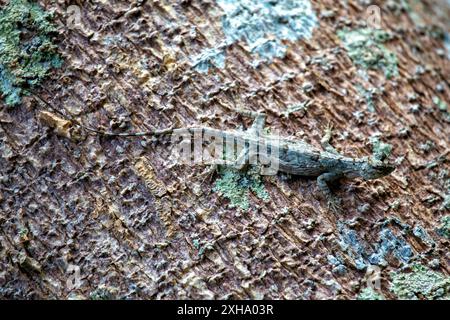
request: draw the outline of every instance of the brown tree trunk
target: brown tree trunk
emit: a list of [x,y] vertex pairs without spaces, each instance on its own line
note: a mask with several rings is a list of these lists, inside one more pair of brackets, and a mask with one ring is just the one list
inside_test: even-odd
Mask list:
[[[0,298],[113,298],[160,299],[187,298],[288,299],[423,298],[449,297],[450,120],[449,53],[444,45],[449,33],[449,8],[445,1],[409,1],[409,7],[393,1],[374,1],[381,10],[382,32],[391,32],[393,37],[353,53],[351,32],[366,29],[368,4],[363,1],[313,0],[312,8],[317,20],[310,37],[306,34],[296,40],[270,37],[287,48],[276,57],[259,55],[244,38],[233,40],[223,24],[229,17],[216,0],[166,1],[50,1],[44,0],[39,3],[54,14],[60,30],[58,47],[65,63],[34,93],[55,107],[56,111],[30,94],[16,107],[0,107]],[[95,135],[77,126],[73,118],[89,127],[118,132],[134,132],[160,128],[202,125],[225,130],[251,126],[251,120],[229,110],[234,109],[263,110],[268,114],[267,127],[273,132],[318,146],[326,124],[334,125],[333,145],[343,154],[354,157],[371,156],[372,148],[393,146],[390,159],[398,164],[392,175],[376,180],[341,180],[332,189],[343,201],[341,215],[330,211],[314,180],[283,175],[258,178],[244,176],[230,182],[222,171],[205,180],[205,166],[172,163],[170,141],[147,138],[114,138]],[[416,285],[414,275],[436,282],[433,292],[411,288]],[[248,179],[257,186],[253,190],[244,184]],[[201,54],[215,51],[215,55],[202,59]]]

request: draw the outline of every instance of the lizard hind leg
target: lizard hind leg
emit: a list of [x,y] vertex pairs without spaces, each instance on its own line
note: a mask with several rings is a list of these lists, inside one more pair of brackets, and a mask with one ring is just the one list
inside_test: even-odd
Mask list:
[[208,168],[207,167],[201,175],[201,177],[203,177],[201,184],[202,185],[207,181],[211,182],[214,176],[218,171],[219,170],[219,166],[216,164],[211,164]]
[[341,200],[333,194],[328,185],[328,183],[330,183],[340,178],[340,175],[335,173],[327,172],[329,173],[324,173],[317,178],[317,180],[318,186],[325,197],[327,201],[328,206],[333,212],[337,213],[341,213],[342,211],[341,204]]
[[[249,157],[249,153],[248,148],[244,148],[246,149],[243,149],[235,160],[226,160],[222,163],[220,165],[222,165],[233,168],[239,170],[245,170],[247,167],[249,163],[248,159]],[[202,185],[206,180],[211,181],[214,175],[219,171],[219,164],[215,163],[216,164],[211,164],[210,167],[205,170],[202,174],[204,178],[202,181]]]
[[243,116],[253,118],[254,120],[253,124],[249,130],[251,132],[260,133],[264,129],[266,121],[266,115],[265,113],[260,111],[256,112],[254,111],[237,108],[227,108]]
[[234,159],[226,159],[222,164],[225,166],[230,167],[234,169],[240,170],[244,170],[248,167],[249,163],[249,149],[250,148],[246,147],[239,152],[238,156]]
[[231,163],[231,166],[236,169],[241,170],[243,170],[247,168],[249,164],[249,149],[247,148],[243,149],[241,152],[236,159],[236,160]]

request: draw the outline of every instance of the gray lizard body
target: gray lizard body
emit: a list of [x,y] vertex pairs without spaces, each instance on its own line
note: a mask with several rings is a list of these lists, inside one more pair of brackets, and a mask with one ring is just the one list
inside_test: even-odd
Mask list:
[[317,177],[318,186],[326,198],[329,205],[334,211],[339,211],[339,201],[333,195],[328,184],[340,178],[362,178],[366,180],[375,179],[388,175],[395,170],[394,166],[376,157],[353,158],[342,155],[333,148],[329,142],[331,138],[331,128],[327,128],[321,143],[323,151],[303,141],[267,135],[263,133],[265,122],[265,114],[258,113],[254,123],[250,129],[244,132],[240,131],[223,131],[205,127],[174,129],[168,129],[160,131],[154,131],[151,135],[177,134],[188,133],[193,136],[201,137],[210,136],[220,137],[242,147],[236,159],[226,164],[239,168],[242,168],[248,164],[252,155],[248,153],[250,144],[257,145],[272,150],[277,149],[276,158],[278,165],[278,171],[298,176]]

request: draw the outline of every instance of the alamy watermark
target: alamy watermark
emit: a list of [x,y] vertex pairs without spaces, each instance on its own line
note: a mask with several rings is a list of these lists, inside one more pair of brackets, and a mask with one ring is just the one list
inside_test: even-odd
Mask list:
[[381,270],[378,266],[372,265],[368,265],[366,273],[366,277],[365,275],[367,287],[372,289],[375,291],[379,291],[381,288]]
[[[66,8],[67,16],[67,27],[70,29],[80,29],[84,30],[85,26],[82,22],[82,12],[80,6],[76,5],[71,5]],[[381,29],[382,25],[381,8],[376,5],[371,5],[366,8],[364,14],[364,18],[366,22],[368,27],[375,29]],[[104,4],[108,1],[106,0],[99,1]]]
[[372,28],[373,29],[381,29],[382,27],[382,23],[381,10],[379,6],[375,5],[371,5],[366,9],[365,14],[365,19],[368,27]]
[[68,276],[66,280],[66,287],[69,291],[77,289],[81,287],[81,270],[79,266],[75,265],[69,264],[67,270]]
[[81,9],[79,6],[75,5],[70,5],[67,9],[66,11],[68,16],[67,19],[67,27],[70,29],[83,28],[83,26],[81,20]]
[[266,136],[260,133],[254,132],[226,132],[212,129],[192,128],[178,129],[174,131],[171,136],[172,148],[172,156],[177,159],[179,163],[184,164],[229,165],[227,166],[241,167],[247,165],[258,166],[262,175],[274,175],[278,172],[279,166],[280,140],[277,135]]

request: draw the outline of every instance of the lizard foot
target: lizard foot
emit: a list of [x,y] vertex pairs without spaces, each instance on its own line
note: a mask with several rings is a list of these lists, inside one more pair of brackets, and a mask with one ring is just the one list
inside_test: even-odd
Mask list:
[[331,153],[338,155],[339,155],[339,153],[330,143],[332,137],[333,131],[333,126],[331,122],[329,122],[327,126],[326,126],[324,130],[324,134],[321,140],[321,144],[324,150]]
[[331,121],[330,120],[323,130],[323,135],[322,140],[328,142],[330,141],[333,134],[333,125]]
[[325,128],[324,130],[325,136],[330,137],[327,139],[330,139],[332,135],[333,131],[333,125],[330,121]]
[[342,202],[340,198],[334,197],[329,197],[327,200],[327,204],[329,209],[335,213],[338,214],[342,213],[342,205],[341,207]]
[[212,165],[204,171],[201,175],[202,178],[203,176],[202,184],[206,182],[204,181],[208,181],[210,182],[214,176],[214,175],[217,171],[218,167],[217,165]]

